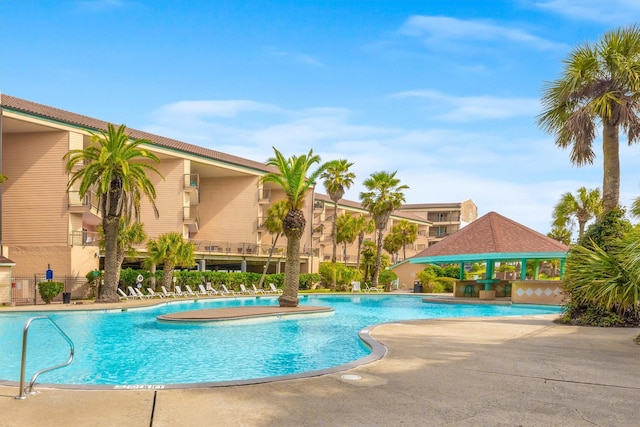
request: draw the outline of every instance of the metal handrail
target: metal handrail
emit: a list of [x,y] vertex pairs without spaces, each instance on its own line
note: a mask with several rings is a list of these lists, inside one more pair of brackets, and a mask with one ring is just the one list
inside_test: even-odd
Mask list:
[[[22,358],[21,361],[20,386],[20,394],[14,398],[17,399],[26,399],[26,394],[34,394],[33,387],[37,378],[40,374],[67,366],[72,362],[74,354],[74,344],[64,331],[48,316],[31,317],[25,324],[23,332]],[[29,327],[34,320],[40,320],[45,319],[49,321],[67,342],[70,346],[70,356],[66,363],[43,369],[34,373],[29,385],[28,392],[24,386],[24,380],[26,365],[27,340]]]

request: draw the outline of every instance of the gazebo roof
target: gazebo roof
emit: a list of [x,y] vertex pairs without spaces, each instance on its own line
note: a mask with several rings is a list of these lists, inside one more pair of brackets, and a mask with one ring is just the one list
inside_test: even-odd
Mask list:
[[477,220],[426,249],[408,260],[412,264],[482,261],[491,260],[542,259],[561,259],[566,257],[569,247],[536,231],[494,212],[490,212]]

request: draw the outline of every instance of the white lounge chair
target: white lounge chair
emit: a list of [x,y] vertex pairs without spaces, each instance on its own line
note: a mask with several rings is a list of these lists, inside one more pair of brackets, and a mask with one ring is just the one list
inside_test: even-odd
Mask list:
[[174,291],[176,296],[179,297],[187,297],[188,295],[181,290],[180,286],[175,286],[175,291]]
[[117,289],[120,299],[121,300],[128,300],[130,297],[125,294],[120,288]]
[[377,287],[373,287],[365,284],[366,285],[365,292],[371,293],[369,292],[375,292],[379,293],[383,290]]
[[205,288],[205,289],[209,295],[214,296],[220,295],[219,294],[219,292],[215,289],[212,286],[211,282],[207,282]]
[[147,290],[149,298],[163,298],[163,295],[154,291],[154,290],[148,287],[147,286]]
[[262,289],[257,289],[255,285],[253,284],[251,285],[255,294],[265,294],[265,291]]
[[208,296],[210,295],[206,290],[204,285],[201,284],[197,286],[199,289],[195,292],[202,296]]
[[186,292],[185,293],[187,297],[191,297],[196,298],[201,295],[193,291],[189,285],[185,285]]
[[280,294],[283,292],[282,289],[277,289],[273,283],[270,283],[269,286],[271,290],[272,291],[269,293]]
[[132,286],[128,286],[128,288],[127,288],[129,292],[128,297],[134,299],[141,299],[136,292]]
[[141,292],[138,288],[134,288],[135,293],[137,294],[140,299],[149,299],[150,297],[150,295],[146,295]]
[[352,283],[351,281],[352,291],[353,292],[362,292],[361,285],[362,284],[358,281],[353,281]]
[[248,290],[244,284],[240,284],[240,294],[247,295],[255,294],[254,293],[254,291],[250,290]]
[[163,285],[162,287],[161,285],[162,293],[166,298],[171,297],[175,298],[176,296],[177,295],[173,292],[171,292],[167,291],[166,287]]
[[229,291],[226,286],[227,285],[223,285],[225,284],[221,285],[222,290],[221,293],[223,296],[226,295],[231,295],[235,296],[236,294],[237,293],[233,290]]

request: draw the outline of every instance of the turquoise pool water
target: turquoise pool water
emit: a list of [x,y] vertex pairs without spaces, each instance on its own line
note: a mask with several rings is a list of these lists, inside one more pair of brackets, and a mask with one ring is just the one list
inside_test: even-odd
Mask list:
[[[368,326],[391,321],[416,319],[488,316],[510,316],[559,313],[560,307],[519,305],[512,306],[436,304],[423,303],[421,297],[380,295],[344,296],[311,295],[301,298],[301,304],[332,306],[336,311],[329,315],[240,322],[177,324],[157,321],[156,316],[179,311],[253,305],[277,305],[277,297],[242,298],[188,301],[174,301],[149,308],[105,311],[49,312],[43,314],[50,316],[74,342],[76,353],[73,363],[69,367],[42,374],[37,383],[103,385],[151,385],[235,381],[287,375],[326,369],[354,361],[369,354],[369,348],[358,338],[358,332]],[[47,322],[33,322],[29,333],[26,381],[30,379],[35,371],[65,362],[68,357],[69,347]],[[22,333],[25,322],[31,317],[40,316],[42,312],[0,314],[0,380],[19,381]]]

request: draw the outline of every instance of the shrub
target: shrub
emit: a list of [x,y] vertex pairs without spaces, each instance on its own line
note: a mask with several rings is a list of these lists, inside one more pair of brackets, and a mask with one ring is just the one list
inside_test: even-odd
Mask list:
[[384,286],[383,287],[386,291],[390,291],[391,283],[395,281],[398,277],[396,273],[390,270],[385,270],[379,273],[379,283]]
[[442,276],[445,277],[464,280],[466,277],[466,272],[463,271],[463,277],[460,277],[460,267],[456,265],[451,265],[444,268]]
[[578,243],[583,246],[590,246],[592,242],[606,251],[610,250],[610,245],[617,240],[621,239],[634,228],[625,217],[625,211],[619,207],[603,214],[597,221],[588,228],[583,237]]
[[[321,277],[321,283],[325,288],[329,288],[335,291],[343,291],[348,289],[351,282],[359,277],[360,273],[356,270],[349,268],[343,264],[326,262],[320,264],[319,270],[319,274]],[[335,283],[335,289],[333,289],[333,283]]]
[[64,283],[51,281],[42,282],[38,283],[38,288],[40,295],[42,299],[46,304],[50,304],[51,300],[61,293],[64,288]]
[[321,275],[316,273],[303,273],[305,274],[300,274],[300,280],[299,289],[303,290],[307,290],[312,288],[314,284],[320,282],[321,280]]

